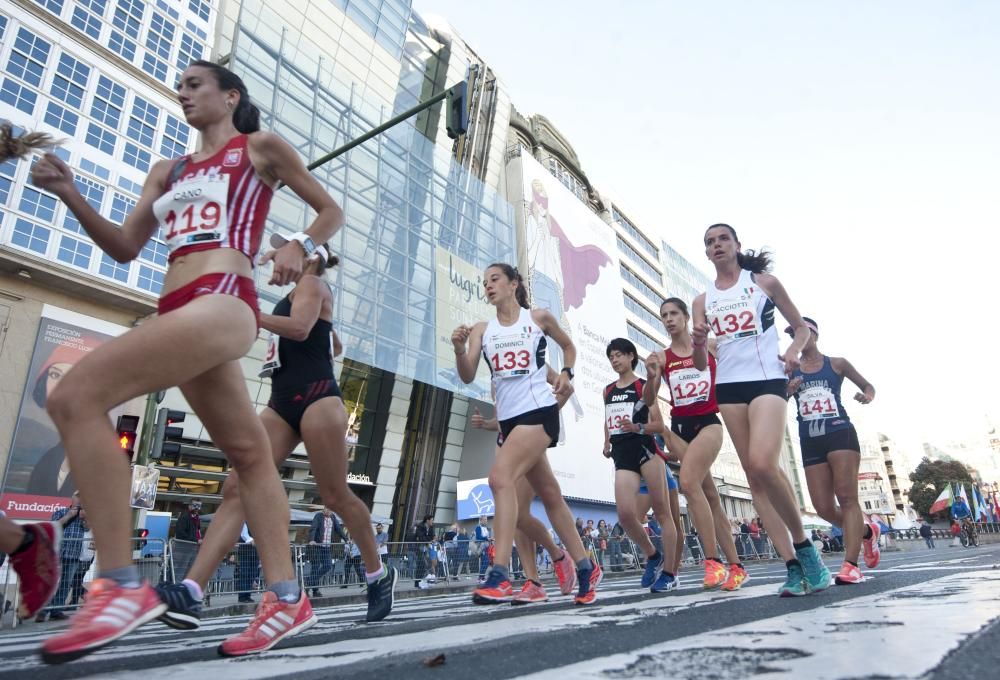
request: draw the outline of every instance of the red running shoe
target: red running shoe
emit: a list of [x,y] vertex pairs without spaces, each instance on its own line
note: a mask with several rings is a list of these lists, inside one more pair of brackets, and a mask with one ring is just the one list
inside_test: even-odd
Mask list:
[[562,559],[553,562],[553,567],[558,580],[560,591],[563,595],[567,595],[572,594],[577,584],[577,579],[576,566],[567,552],[563,550],[562,555]]
[[21,601],[18,610],[18,615],[24,619],[31,618],[48,603],[58,587],[60,579],[60,547],[61,529],[60,524],[53,522],[23,525],[24,530],[33,534],[34,540],[28,548],[19,554],[10,554],[10,563],[18,576]]
[[877,567],[880,561],[880,553],[879,540],[881,531],[878,524],[870,521],[867,525],[871,530],[872,534],[871,538],[863,540],[863,549],[865,566],[871,569]]
[[145,580],[139,588],[125,588],[108,579],[98,579],[93,582],[80,611],[71,618],[69,628],[63,632],[48,639],[41,646],[42,659],[49,664],[63,663],[79,658],[108,644],[164,613],[167,607],[152,587]]
[[267,591],[263,595],[254,616],[246,630],[225,640],[218,648],[218,654],[228,657],[250,655],[268,650],[284,639],[306,630],[318,622],[318,617],[314,614],[307,596],[303,590],[297,603],[289,603],[279,600],[275,592]]

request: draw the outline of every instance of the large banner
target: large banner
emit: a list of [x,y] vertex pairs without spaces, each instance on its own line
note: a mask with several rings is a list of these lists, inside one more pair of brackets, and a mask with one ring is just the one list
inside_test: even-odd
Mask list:
[[[606,357],[606,347],[612,338],[626,336],[622,283],[613,229],[591,211],[530,155],[523,153],[512,164],[520,164],[522,199],[518,204],[524,224],[525,244],[532,307],[549,309],[570,335],[576,348],[574,397],[562,410],[562,435],[559,447],[549,450],[549,459],[565,495],[588,499],[614,501],[614,465],[602,456],[604,410],[602,389],[616,377]],[[554,343],[549,343],[548,363],[557,371],[563,367],[562,350]]]
[[462,520],[476,518],[483,516],[493,516],[495,512],[495,504],[493,495],[488,483],[488,478],[457,481],[456,506],[456,520]]
[[477,322],[488,320],[496,315],[495,309],[486,299],[483,284],[483,272],[473,265],[438,246],[435,250],[436,290],[436,330],[437,338],[436,349],[439,377],[455,385],[455,388],[482,400],[492,402],[489,368],[484,361],[480,362],[474,382],[467,386],[458,377],[451,335],[454,329],[460,325],[472,325]]
[[[12,519],[48,519],[56,509],[69,505],[71,495],[76,489],[59,435],[45,409],[47,396],[82,357],[111,338],[124,332],[126,328],[97,319],[44,304],[13,436],[0,498],[0,508]],[[123,409],[117,407],[111,415],[119,415]]]

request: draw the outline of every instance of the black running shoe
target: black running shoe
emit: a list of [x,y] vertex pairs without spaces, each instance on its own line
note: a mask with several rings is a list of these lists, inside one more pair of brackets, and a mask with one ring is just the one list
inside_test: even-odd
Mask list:
[[173,628],[181,630],[192,630],[200,627],[200,619],[202,608],[202,603],[194,598],[187,587],[182,583],[178,584],[162,583],[155,588],[160,598],[168,606],[167,611],[158,617],[160,621]]
[[366,619],[367,623],[380,621],[388,616],[394,606],[394,593],[398,578],[396,567],[385,567],[385,572],[379,580],[367,586],[368,605]]

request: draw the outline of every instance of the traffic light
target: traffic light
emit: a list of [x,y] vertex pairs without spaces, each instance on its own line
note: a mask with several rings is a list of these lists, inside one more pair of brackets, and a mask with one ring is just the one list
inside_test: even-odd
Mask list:
[[187,414],[183,411],[161,408],[158,412],[155,425],[153,444],[150,454],[151,459],[161,459],[164,454],[177,455],[181,449],[181,443],[167,440],[182,438],[184,428],[172,426],[176,423],[183,423]]
[[149,530],[145,528],[135,529],[134,538],[133,550],[142,550],[146,546]]
[[446,129],[448,136],[452,139],[456,139],[467,132],[469,120],[468,111],[467,82],[463,81],[450,88],[447,93],[446,106]]
[[123,415],[118,417],[116,429],[120,448],[127,454],[130,459],[132,458],[137,438],[137,431],[139,420],[139,416]]

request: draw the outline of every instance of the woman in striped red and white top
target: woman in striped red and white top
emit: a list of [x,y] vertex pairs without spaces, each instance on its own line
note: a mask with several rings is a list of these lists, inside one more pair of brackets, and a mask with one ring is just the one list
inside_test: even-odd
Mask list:
[[218,65],[197,60],[183,72],[177,94],[187,122],[201,134],[201,149],[183,158],[160,161],[151,170],[137,205],[120,228],[97,213],[75,188],[71,169],[53,154],[46,154],[33,168],[33,183],[61,197],[99,248],[119,262],[133,261],[156,230],[161,230],[171,254],[157,316],[98,348],[81,360],[48,399],[48,410],[61,435],[75,480],[85,502],[102,566],[85,604],[66,631],[45,641],[41,652],[46,661],[56,663],[83,656],[164,613],[165,605],[132,563],[128,507],[129,471],[106,413],[116,405],[176,384],[238,474],[243,495],[255,499],[245,509],[270,588],[248,630],[221,643],[220,654],[234,656],[261,651],[316,622],[306,596],[299,590],[287,547],[288,503],[271,456],[267,435],[250,401],[239,362],[257,338],[259,313],[252,273],[273,191],[281,183],[286,184],[318,213],[310,228],[264,258],[275,262],[271,282],[282,286],[297,279],[317,243],[325,243],[343,223],[342,210],[308,171],[292,147],[276,135],[259,130],[259,115],[239,77]]

